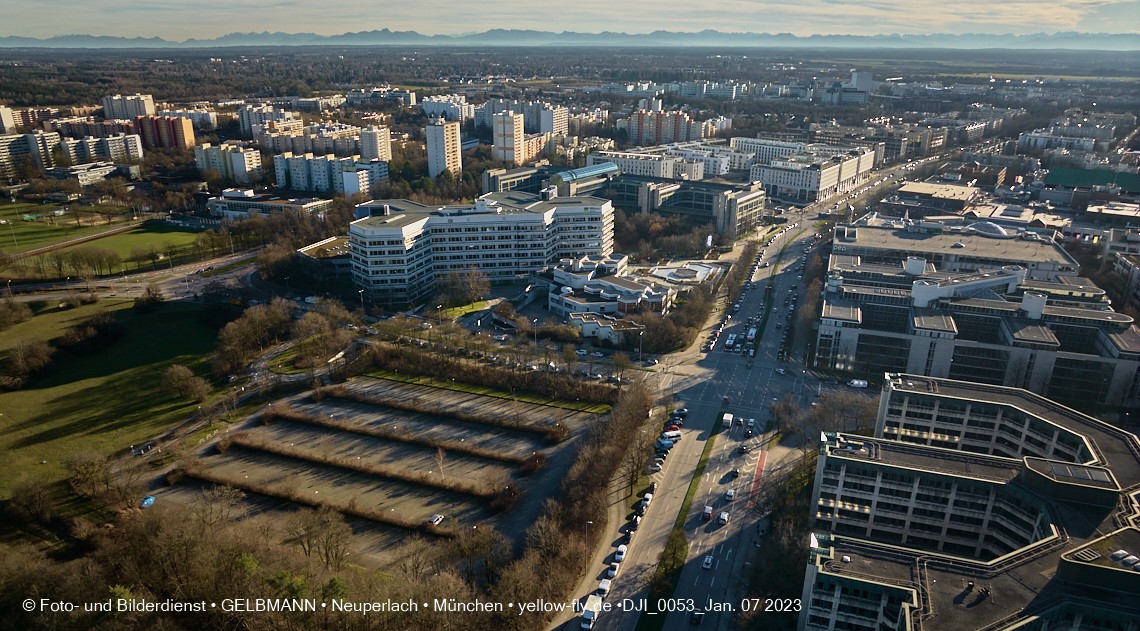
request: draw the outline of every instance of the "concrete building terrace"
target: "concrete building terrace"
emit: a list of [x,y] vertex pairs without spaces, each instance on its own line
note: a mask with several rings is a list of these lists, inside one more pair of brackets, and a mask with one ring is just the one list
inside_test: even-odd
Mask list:
[[[861,631],[880,629],[939,631],[981,630],[1132,629],[1140,627],[1140,575],[1121,560],[1140,549],[1140,441],[1136,436],[1025,390],[913,375],[886,374],[874,438],[826,433],[818,465],[812,503],[813,533],[799,629]],[[964,453],[963,441],[989,446],[987,452]]]

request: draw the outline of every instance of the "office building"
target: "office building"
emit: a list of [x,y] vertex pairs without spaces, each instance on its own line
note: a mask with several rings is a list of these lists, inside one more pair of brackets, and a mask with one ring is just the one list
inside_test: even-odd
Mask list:
[[881,202],[880,207],[883,214],[898,217],[907,216],[912,219],[918,219],[930,215],[937,215],[961,213],[981,199],[981,191],[973,186],[950,184],[939,184],[924,182],[906,182]]
[[587,167],[609,162],[615,164],[623,174],[636,175],[669,179],[699,180],[704,178],[704,162],[689,161],[677,156],[654,153],[602,151],[589,154],[587,158]]
[[[1134,254],[1118,254],[1114,261],[1114,271],[1124,282],[1123,292],[1125,303],[1133,307],[1140,307],[1140,255]],[[1140,234],[1134,235],[1137,245],[1140,246]]]
[[155,117],[156,111],[152,95],[137,94],[128,96],[118,95],[106,96],[102,98],[103,108],[103,118],[119,120],[121,119],[133,120],[139,117]]
[[18,166],[22,156],[29,156],[31,160],[30,166],[40,170],[55,167],[53,152],[61,143],[60,135],[55,132],[43,132],[38,130],[28,134],[12,134],[0,136],[0,178],[13,179],[19,174]]
[[425,129],[429,176],[433,179],[444,170],[448,170],[453,177],[459,177],[462,171],[462,163],[460,125],[459,121],[447,121],[441,118],[432,118]]
[[332,208],[332,200],[281,197],[267,194],[258,194],[251,189],[234,189],[225,189],[221,196],[209,199],[207,203],[207,209],[212,216],[234,221],[248,219],[251,213],[257,213],[268,216],[290,213],[301,215],[320,213]]
[[1136,405],[1140,400],[1140,334],[1130,316],[1113,311],[1104,291],[1077,275],[1077,261],[1049,238],[1029,231],[1010,235],[997,225],[980,221],[966,228],[936,225],[925,228],[897,223],[877,226],[853,225],[837,227],[820,318],[814,364],[821,368],[876,373],[893,371],[1023,388],[1072,405]]
[[734,184],[708,181],[674,180],[621,174],[608,180],[605,186],[595,194],[613,201],[615,207],[629,213],[651,213],[683,218],[696,223],[708,224],[712,232],[735,239],[755,229],[763,217],[767,196],[762,185],[755,183]]
[[1026,390],[900,373],[886,374],[873,438],[827,431],[818,459],[809,515],[812,531],[798,627],[801,631],[958,630],[1015,631],[1067,629],[1132,629],[1140,627],[1140,571],[1132,570],[1140,544],[1140,505],[1134,492],[1140,482],[1140,444],[1136,436]]
[[652,312],[664,315],[669,311],[676,296],[676,290],[630,278],[621,275],[628,263],[628,258],[622,255],[584,257],[559,261],[552,271],[554,285],[548,294],[548,310],[565,317],[574,314],[634,314],[644,312]]
[[63,180],[75,180],[82,188],[95,183],[104,181],[119,169],[115,164],[108,162],[95,162],[87,164],[75,165],[67,167],[53,167],[45,170],[45,176],[50,179]]
[[187,118],[151,116],[147,117],[138,117],[133,120],[146,148],[166,148],[189,149],[195,145],[195,139],[192,122]]
[[187,118],[191,121],[195,129],[206,130],[211,130],[216,129],[218,121],[216,112],[208,109],[175,109],[158,111],[157,115],[161,116]]
[[770,197],[800,203],[809,203],[855,189],[863,182],[874,167],[875,151],[869,148],[849,149],[842,154],[801,153],[774,159],[768,164],[754,165],[751,169],[751,180],[764,185]]
[[144,155],[143,143],[141,137],[137,135],[118,134],[120,135],[102,138],[92,137],[78,139],[62,138],[59,146],[73,164],[78,164],[100,160],[108,160],[115,163],[133,161],[141,161]]
[[391,161],[391,135],[389,129],[383,126],[372,126],[359,130],[360,155],[363,160],[380,160],[386,162]]
[[16,124],[12,109],[0,104],[0,134],[10,134],[15,133]]
[[197,168],[201,171],[211,169],[216,171],[226,178],[242,184],[247,184],[253,181],[259,181],[263,176],[261,155],[259,151],[240,141],[227,141],[218,146],[213,146],[208,142],[194,148]]
[[613,210],[610,201],[592,197],[558,197],[549,191],[539,195],[516,192],[483,194],[474,204],[429,206],[406,200],[378,200],[357,206],[358,219],[350,224],[354,281],[373,301],[387,303],[408,303],[431,294],[436,279],[447,273],[459,273],[473,266],[486,273],[491,283],[523,278],[565,259],[591,255],[606,256],[613,252]]
[[377,107],[392,102],[407,106],[415,106],[417,101],[415,92],[398,89],[393,89],[388,86],[381,86],[368,89],[358,89],[350,90],[345,96],[347,104]]
[[294,112],[275,108],[269,105],[244,105],[238,111],[238,115],[240,131],[244,138],[254,138],[255,134],[253,127],[257,125],[267,129],[271,129],[270,122],[283,122],[296,120],[299,128],[301,121],[295,117]]

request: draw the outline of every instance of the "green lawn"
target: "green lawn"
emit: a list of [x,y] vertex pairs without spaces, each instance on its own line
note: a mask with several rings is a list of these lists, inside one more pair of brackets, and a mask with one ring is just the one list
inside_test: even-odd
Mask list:
[[[103,218],[90,212],[95,207],[84,207],[80,209],[80,221],[83,225],[77,225],[75,214],[69,213],[61,217],[51,217],[50,213],[63,205],[56,203],[41,204],[20,202],[14,203],[5,200],[0,202],[0,219],[8,223],[0,225],[0,251],[10,253],[30,250],[92,233],[106,230],[114,227],[103,222]],[[32,221],[23,221],[24,215],[49,215]],[[112,207],[115,212],[129,210],[121,207]],[[99,221],[97,226],[87,225],[93,220]]]
[[[161,253],[166,242],[172,242],[177,249],[172,264],[177,265],[190,262],[196,258],[192,245],[198,232],[167,225],[151,225],[66,248],[61,251],[66,252],[76,248],[95,247],[113,251],[121,257],[123,263],[114,269],[113,274],[123,270],[130,272],[136,269],[136,264],[130,260],[132,248],[154,246]],[[153,267],[159,269],[170,267],[170,261],[164,259],[156,262]],[[144,262],[140,269],[149,270],[153,266],[148,262]]]
[[471,313],[486,309],[487,305],[487,301],[477,301],[463,306],[446,309],[442,311],[442,317],[450,319],[459,318]]
[[64,462],[69,453],[84,450],[113,453],[138,445],[192,413],[198,404],[172,398],[159,391],[161,373],[170,363],[183,363],[202,376],[208,372],[207,357],[216,342],[216,332],[196,322],[199,305],[165,304],[155,313],[140,315],[129,309],[130,300],[106,300],[73,310],[51,309],[0,334],[0,350],[9,349],[18,339],[57,337],[64,328],[102,310],[113,311],[125,326],[125,336],[108,349],[82,359],[60,351],[56,354],[54,371],[25,390],[0,393],[0,457],[5,465],[0,473],[0,498],[7,497],[14,481],[26,473],[53,484],[67,477]]

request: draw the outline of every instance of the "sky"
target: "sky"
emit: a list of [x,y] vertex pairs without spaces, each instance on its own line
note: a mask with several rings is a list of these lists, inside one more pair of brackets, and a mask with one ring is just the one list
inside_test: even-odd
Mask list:
[[318,2],[289,0],[0,0],[0,34],[39,37],[73,34],[163,38],[169,40],[208,39],[234,32],[309,32],[326,35],[383,29],[414,31],[429,35],[470,33],[499,27],[553,31],[650,33],[655,30],[791,33],[798,35],[825,34],[873,35],[878,34],[974,33],[1015,34],[1067,31],[1091,33],[1140,33],[1140,0],[1010,0],[960,0],[935,4],[929,0],[718,0],[714,2],[686,0],[577,0],[572,8],[547,0],[517,0],[510,2],[479,0],[322,0]]

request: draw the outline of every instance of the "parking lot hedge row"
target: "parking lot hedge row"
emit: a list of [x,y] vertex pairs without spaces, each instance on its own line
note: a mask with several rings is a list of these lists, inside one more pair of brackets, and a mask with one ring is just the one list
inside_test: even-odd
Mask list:
[[359,473],[473,496],[484,499],[493,499],[497,493],[486,485],[462,479],[450,479],[425,473],[413,472],[405,469],[341,457],[323,455],[304,449],[265,440],[246,435],[235,435],[232,440],[232,445],[316,464],[344,469]]
[[517,430],[549,437],[552,429],[559,423],[551,424],[530,422],[519,419],[486,415],[479,415],[453,411],[438,407],[386,397],[352,391],[342,386],[333,386],[320,389],[320,396],[338,398],[364,404],[391,408],[406,411],[453,418],[464,421]]
[[453,529],[435,526],[426,521],[407,519],[389,512],[364,509],[356,505],[355,498],[347,504],[343,504],[305,494],[280,484],[265,484],[253,483],[244,478],[223,475],[208,469],[198,460],[192,459],[179,465],[167,475],[167,482],[172,485],[184,479],[194,479],[204,482],[236,488],[243,491],[283,500],[315,508],[328,507],[345,515],[452,539],[459,534]]
[[531,459],[532,455],[517,455],[471,445],[458,441],[444,440],[429,436],[418,436],[401,431],[353,424],[349,421],[308,414],[292,409],[288,405],[278,404],[268,408],[262,413],[261,420],[264,425],[279,419],[330,429],[395,441],[413,445],[435,448],[441,448],[447,451],[519,465],[523,465]]
[[476,364],[453,357],[420,349],[399,347],[384,343],[373,345],[366,356],[373,366],[411,374],[430,375],[441,381],[450,380],[468,384],[485,386],[510,391],[523,391],[561,400],[611,404],[617,400],[620,390],[612,385],[576,380],[560,374],[543,371],[520,372],[483,364]]

